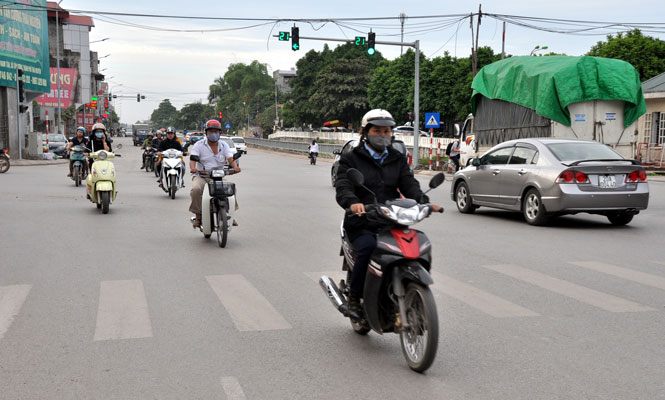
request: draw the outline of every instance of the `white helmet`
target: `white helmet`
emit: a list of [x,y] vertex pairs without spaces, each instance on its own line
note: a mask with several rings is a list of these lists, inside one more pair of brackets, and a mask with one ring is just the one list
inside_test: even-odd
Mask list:
[[93,125],[91,130],[92,130],[93,134],[96,130],[100,129],[106,132],[106,129],[104,124],[98,122]]
[[366,113],[363,117],[361,123],[361,127],[364,128],[369,124],[379,126],[387,126],[392,127],[396,125],[396,124],[392,116],[388,111],[381,109],[373,109]]

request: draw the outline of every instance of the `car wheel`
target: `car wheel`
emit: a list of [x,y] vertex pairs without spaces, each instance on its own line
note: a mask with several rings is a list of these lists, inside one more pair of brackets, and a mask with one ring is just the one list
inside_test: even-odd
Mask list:
[[455,192],[456,204],[459,212],[467,214],[473,213],[477,207],[473,205],[468,187],[466,183],[462,181],[457,186]]
[[632,221],[634,215],[626,213],[627,212],[619,212],[617,213],[612,213],[607,215],[607,217],[612,225],[618,226],[625,225]]
[[532,188],[526,194],[523,200],[523,214],[526,222],[532,225],[538,226],[546,224],[548,219],[542,201],[540,194],[537,190]]

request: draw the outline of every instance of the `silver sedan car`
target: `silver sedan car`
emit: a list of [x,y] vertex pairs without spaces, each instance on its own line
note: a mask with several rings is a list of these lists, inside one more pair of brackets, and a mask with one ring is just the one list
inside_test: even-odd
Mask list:
[[648,207],[649,193],[646,171],[637,161],[624,158],[607,145],[592,141],[541,138],[537,139],[518,139],[498,144],[481,157],[470,160],[472,164],[454,174],[450,197],[456,202],[458,210],[463,213],[472,213],[480,206],[485,206],[522,212],[526,221],[532,225],[545,225],[551,216],[574,214],[582,212],[605,215],[613,225],[626,225],[637,214]]

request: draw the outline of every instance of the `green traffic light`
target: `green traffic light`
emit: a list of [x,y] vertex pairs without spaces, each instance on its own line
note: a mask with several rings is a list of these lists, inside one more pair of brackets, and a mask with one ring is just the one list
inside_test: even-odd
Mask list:
[[368,48],[367,52],[369,56],[370,55],[374,55],[375,53],[375,49],[373,48]]
[[293,51],[294,50],[298,50],[299,49],[299,45],[296,43],[295,42],[292,46]]

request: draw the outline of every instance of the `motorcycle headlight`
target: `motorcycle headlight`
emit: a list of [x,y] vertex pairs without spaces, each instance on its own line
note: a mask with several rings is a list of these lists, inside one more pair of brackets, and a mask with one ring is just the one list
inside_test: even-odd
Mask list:
[[99,156],[97,156],[99,160],[106,160],[108,156],[106,152],[105,151],[101,151],[98,155]]
[[176,154],[172,152],[168,154],[168,157],[171,158],[176,158]]
[[225,173],[224,170],[220,169],[221,170],[213,170],[211,174],[212,177],[215,178],[220,178],[224,177]]
[[399,208],[396,213],[397,217],[397,223],[404,225],[410,225],[415,223],[419,221],[418,217],[420,210],[417,205],[409,208]]

